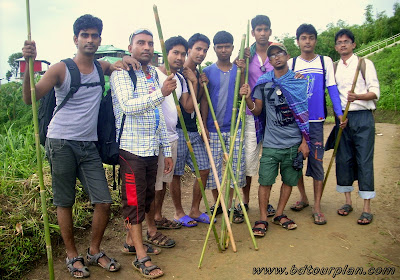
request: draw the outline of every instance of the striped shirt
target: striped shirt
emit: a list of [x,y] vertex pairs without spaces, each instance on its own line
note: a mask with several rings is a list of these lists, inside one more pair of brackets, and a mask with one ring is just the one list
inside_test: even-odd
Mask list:
[[122,116],[125,112],[126,117],[120,142],[120,148],[138,156],[146,157],[151,156],[158,156],[160,146],[163,147],[164,157],[171,157],[171,150],[161,104],[165,100],[161,92],[155,69],[152,65],[147,67],[148,76],[141,70],[135,72],[137,77],[136,88],[134,86],[127,71],[123,70],[113,72],[110,78],[110,84],[112,92],[113,108],[116,121],[116,134],[118,138],[121,124]]

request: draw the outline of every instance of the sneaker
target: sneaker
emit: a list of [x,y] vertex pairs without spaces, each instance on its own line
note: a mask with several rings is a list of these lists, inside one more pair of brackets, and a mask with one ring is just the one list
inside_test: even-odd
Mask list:
[[274,208],[271,204],[268,204],[267,211],[267,217],[271,217],[274,216],[276,212]]

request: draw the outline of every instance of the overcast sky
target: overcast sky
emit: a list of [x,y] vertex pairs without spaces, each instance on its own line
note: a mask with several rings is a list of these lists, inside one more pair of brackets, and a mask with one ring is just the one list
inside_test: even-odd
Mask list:
[[[81,0],[30,0],[32,37],[37,42],[38,57],[54,63],[62,59],[73,56],[76,50],[73,40],[72,24],[81,15],[88,13],[101,18],[103,22],[102,45],[110,44],[127,50],[129,34],[142,26],[154,31],[155,49],[160,50],[153,11],[153,4],[157,4],[165,40],[172,36],[180,35],[187,39],[194,33],[199,32],[208,36],[211,40],[215,33],[221,30],[225,30],[233,34],[235,40],[236,52],[240,47],[241,34],[246,33],[247,21],[259,13],[270,16],[273,33],[272,39],[283,36],[286,32],[293,37],[298,26],[303,23],[312,23],[320,32],[326,29],[327,24],[336,23],[340,18],[350,24],[363,24],[365,8],[369,3],[373,5],[374,13],[385,11],[388,16],[393,16],[393,6],[396,0],[319,0],[297,1],[292,0],[266,1],[253,0],[239,1],[203,0],[199,1],[183,0],[157,0],[151,1],[125,0],[109,1],[99,0],[95,1]],[[5,73],[10,69],[7,61],[10,54],[20,51],[27,36],[27,30],[25,0],[0,0],[0,78],[5,78]],[[215,61],[216,57],[214,52],[211,48],[205,61]],[[251,36],[250,42],[254,41]]]

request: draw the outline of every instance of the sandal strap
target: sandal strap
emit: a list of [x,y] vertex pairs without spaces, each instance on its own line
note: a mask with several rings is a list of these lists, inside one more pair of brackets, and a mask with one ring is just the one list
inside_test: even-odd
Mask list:
[[266,226],[267,227],[268,227],[268,223],[269,222],[260,220],[255,222],[255,226],[260,225],[258,224],[262,224]]
[[281,219],[286,218],[288,217],[284,214],[281,215],[276,217],[275,216],[273,220],[279,222],[280,222]]
[[157,231],[155,235],[152,238],[148,233],[148,239],[155,243],[160,244],[165,244],[167,240],[168,242],[168,237],[162,234],[161,232]]
[[144,265],[146,262],[151,261],[151,257],[150,256],[146,256],[141,259],[136,258],[135,262],[139,263]]
[[287,227],[291,224],[295,224],[295,222],[294,221],[289,219],[289,220],[283,223],[282,224],[283,227]]
[[91,264],[98,264],[98,260],[103,257],[107,255],[102,251],[99,252],[99,253],[92,255],[90,253],[90,248],[88,248],[87,255],[87,259],[90,265]]
[[146,266],[143,267],[145,268],[141,268],[142,272],[146,275],[149,275],[151,272],[152,271],[156,269],[158,269],[160,268],[156,265],[152,265],[148,267]]
[[66,262],[67,265],[71,264],[72,265],[76,262],[78,261],[82,263],[82,265],[86,265],[84,263],[84,259],[82,256],[78,256],[71,259],[68,259],[67,257]]

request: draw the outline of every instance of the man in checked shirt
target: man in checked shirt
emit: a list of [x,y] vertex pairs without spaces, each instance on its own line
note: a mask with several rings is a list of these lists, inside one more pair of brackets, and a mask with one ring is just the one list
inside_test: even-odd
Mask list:
[[[153,264],[147,254],[151,253],[155,254],[159,253],[149,245],[143,245],[142,234],[142,223],[149,210],[155,194],[155,186],[159,148],[163,147],[165,159],[165,174],[171,172],[172,166],[171,149],[161,105],[164,100],[176,87],[176,82],[172,75],[168,76],[161,89],[159,84],[155,69],[150,63],[154,52],[153,34],[148,29],[139,29],[130,35],[130,44],[128,48],[131,56],[141,63],[141,70],[134,71],[137,78],[136,87],[133,83],[127,71],[119,71],[111,76],[110,83],[112,91],[113,105],[116,122],[117,135],[119,135],[123,113],[126,117],[120,142],[120,169],[122,180],[122,211],[128,231],[126,240],[127,244],[137,256],[133,263],[136,269],[146,276],[161,276],[164,272],[158,267]],[[148,235],[147,239],[153,237]]]

